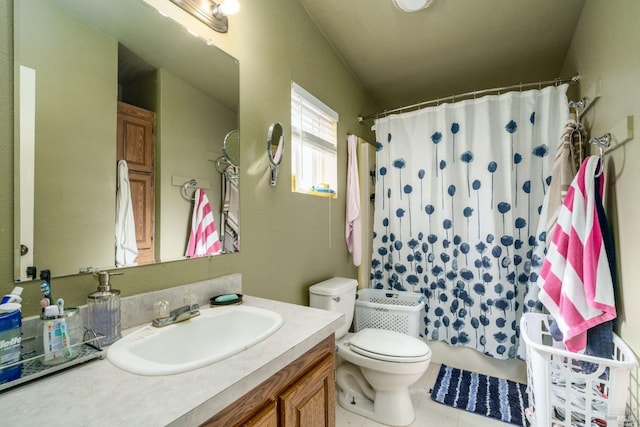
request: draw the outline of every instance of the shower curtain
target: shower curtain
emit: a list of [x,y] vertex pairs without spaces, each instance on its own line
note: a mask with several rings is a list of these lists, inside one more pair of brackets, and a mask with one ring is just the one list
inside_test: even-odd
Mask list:
[[545,235],[536,235],[538,221],[544,197],[550,184],[553,157],[568,118],[567,85],[489,96],[376,119],[377,165],[371,287],[421,292],[426,300],[423,334],[427,339],[443,341],[455,346],[468,346],[499,359],[510,359],[524,355],[519,347],[519,320],[523,312],[539,306],[536,290],[528,291],[537,278],[536,273],[542,261],[533,255],[536,245],[544,244]]

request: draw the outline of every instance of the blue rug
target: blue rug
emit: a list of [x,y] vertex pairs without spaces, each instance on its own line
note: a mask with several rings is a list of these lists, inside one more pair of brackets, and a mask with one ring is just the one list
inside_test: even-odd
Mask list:
[[492,377],[447,366],[443,364],[431,393],[432,399],[439,403],[520,426],[529,426],[523,410],[528,407],[528,397],[526,393],[526,385],[503,379]]

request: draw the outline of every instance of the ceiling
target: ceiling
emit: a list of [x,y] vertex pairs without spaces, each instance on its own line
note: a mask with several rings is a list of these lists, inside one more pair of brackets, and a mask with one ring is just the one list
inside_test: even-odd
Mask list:
[[299,0],[358,80],[372,97],[382,111],[436,98],[482,89],[554,79],[559,75],[585,0],[435,0],[429,8],[413,13],[404,12],[396,8],[390,0]]

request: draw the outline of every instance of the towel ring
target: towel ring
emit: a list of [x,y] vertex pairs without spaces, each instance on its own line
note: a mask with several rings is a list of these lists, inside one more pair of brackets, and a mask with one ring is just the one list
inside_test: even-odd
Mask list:
[[183,186],[181,190],[183,198],[184,198],[188,201],[194,201],[195,199],[195,191],[193,195],[194,196],[189,196],[187,192],[188,188],[193,188],[197,187],[198,182],[194,179],[189,180],[191,181],[186,182]]

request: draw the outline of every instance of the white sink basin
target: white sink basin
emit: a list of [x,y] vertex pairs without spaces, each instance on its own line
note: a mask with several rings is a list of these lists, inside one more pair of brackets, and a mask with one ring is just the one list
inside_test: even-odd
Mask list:
[[142,375],[164,375],[180,373],[199,368],[234,355],[266,339],[278,330],[283,325],[283,319],[277,312],[250,306],[226,306],[201,310],[199,316],[179,323],[159,328],[148,325],[124,337],[112,345],[107,352],[107,359],[116,366],[131,373]]

